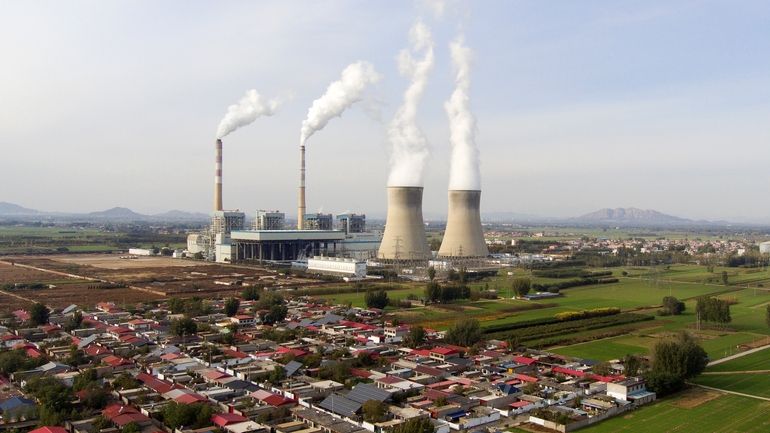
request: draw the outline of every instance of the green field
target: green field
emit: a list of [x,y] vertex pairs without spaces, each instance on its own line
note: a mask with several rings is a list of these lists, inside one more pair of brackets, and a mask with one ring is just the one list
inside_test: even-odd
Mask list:
[[765,370],[770,370],[770,350],[763,350],[747,355],[719,364],[708,367],[706,371],[711,372],[740,371]]
[[711,374],[698,376],[694,381],[696,383],[716,388],[758,396],[768,398],[770,398],[770,374],[764,373],[756,373],[754,374]]
[[672,432],[685,433],[764,433],[770,431],[770,417],[767,417],[767,412],[770,408],[770,403],[744,397],[729,395],[723,395],[692,408],[678,406],[679,397],[671,397],[604,421],[581,430],[581,432],[596,433],[613,433],[617,432],[652,433]]

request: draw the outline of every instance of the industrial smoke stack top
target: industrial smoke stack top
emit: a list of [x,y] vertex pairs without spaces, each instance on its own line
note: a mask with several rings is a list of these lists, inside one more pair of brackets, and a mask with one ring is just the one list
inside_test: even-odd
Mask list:
[[488,255],[488,249],[484,239],[480,216],[480,202],[481,190],[449,190],[449,204],[447,224],[443,240],[437,255],[444,257],[484,257]]
[[385,229],[378,254],[378,258],[397,260],[428,260],[431,256],[426,237],[422,211],[422,202],[423,188],[410,186],[390,186],[388,190],[388,209]]
[[215,185],[214,198],[213,211],[223,211],[222,196],[222,140],[217,138],[215,148]]

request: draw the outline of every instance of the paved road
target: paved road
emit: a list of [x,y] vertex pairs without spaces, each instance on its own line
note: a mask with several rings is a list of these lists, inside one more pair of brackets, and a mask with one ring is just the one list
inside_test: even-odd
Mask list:
[[770,401],[770,398],[762,397],[750,394],[748,394],[717,388],[712,387],[688,382],[688,384],[702,388],[715,391],[736,395],[756,399],[766,401]]
[[745,351],[709,362],[707,366],[711,366],[723,363],[733,359],[739,358],[743,356],[770,348],[770,344],[765,346],[763,346]]

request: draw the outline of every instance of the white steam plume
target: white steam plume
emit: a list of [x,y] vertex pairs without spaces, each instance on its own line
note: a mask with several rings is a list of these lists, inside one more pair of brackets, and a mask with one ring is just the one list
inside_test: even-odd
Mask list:
[[449,190],[481,190],[479,162],[479,151],[475,143],[476,125],[476,120],[470,109],[470,70],[472,55],[471,49],[465,46],[463,37],[459,35],[450,45],[450,52],[456,74],[455,79],[455,89],[449,99],[444,105],[449,121],[451,151],[451,162],[449,186]]
[[[426,25],[419,21],[410,29],[410,49],[401,51],[398,59],[399,69],[402,75],[408,77],[411,81],[404,94],[402,104],[398,109],[389,126],[388,135],[392,146],[391,161],[391,169],[388,181],[388,186],[422,186],[424,168],[429,152],[427,141],[424,135],[418,126],[416,118],[417,107],[423,95],[431,71],[434,63],[433,42],[430,30]],[[421,52],[423,57],[417,60],[413,57]]]
[[330,84],[324,94],[313,102],[308,111],[307,117],[302,123],[300,143],[304,145],[308,138],[318,131],[324,128],[333,117],[338,117],[349,107],[362,99],[362,95],[367,86],[378,82],[381,77],[369,62],[359,61],[346,67],[343,71],[340,79]]
[[217,134],[217,138],[221,139],[239,128],[252,123],[259,117],[266,116],[272,116],[276,111],[281,102],[277,99],[267,100],[260,95],[256,90],[251,89],[240,99],[238,103],[229,106],[225,115],[218,127]]

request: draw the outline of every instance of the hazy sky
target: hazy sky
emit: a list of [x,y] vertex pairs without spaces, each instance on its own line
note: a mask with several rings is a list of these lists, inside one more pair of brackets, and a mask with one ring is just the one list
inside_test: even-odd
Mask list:
[[472,73],[471,104],[477,119],[482,168],[483,212],[503,211],[552,216],[574,216],[603,207],[636,206],[692,218],[770,220],[769,182],[765,176],[770,169],[770,1],[681,1],[450,1],[439,18],[421,1],[0,1],[0,200],[44,210],[91,211],[122,205],[144,213],[178,209],[209,212],[212,200],[215,129],[227,108],[253,87],[265,96],[291,98],[274,117],[262,118],[226,137],[224,148],[224,202],[226,208],[276,208],[295,215],[299,131],[308,107],[349,62],[370,60],[383,77],[363,101],[308,141],[308,211],[359,211],[384,216],[388,165],[386,129],[408,83],[397,71],[396,56],[406,46],[409,27],[420,17],[431,27],[436,43],[436,64],[418,115],[433,151],[426,170],[424,209],[429,216],[445,214],[449,162],[448,127],[443,105],[454,87],[448,44],[462,28],[475,56]]

